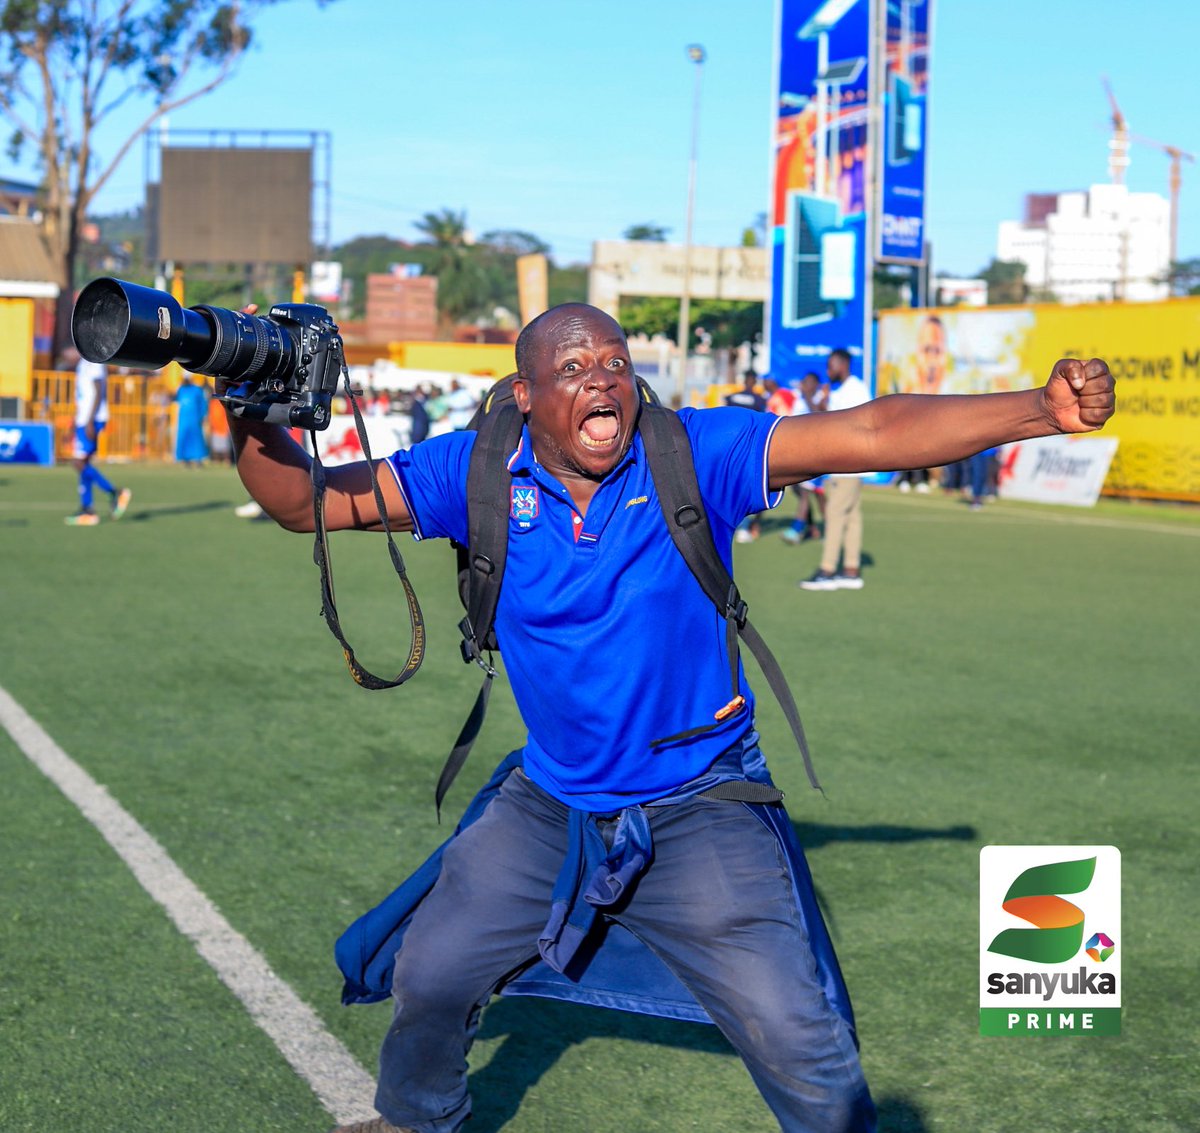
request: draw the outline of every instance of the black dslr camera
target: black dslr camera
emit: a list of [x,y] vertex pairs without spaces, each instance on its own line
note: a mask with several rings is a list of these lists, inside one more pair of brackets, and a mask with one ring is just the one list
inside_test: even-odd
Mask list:
[[79,295],[71,318],[75,346],[88,361],[154,369],[174,361],[192,372],[238,381],[220,398],[236,416],[311,430],[325,429],[330,422],[330,402],[345,368],[342,342],[336,325],[323,307],[309,304],[280,304],[272,306],[266,318],[206,305],[185,309],[168,293],[111,278],[100,278],[87,285]]

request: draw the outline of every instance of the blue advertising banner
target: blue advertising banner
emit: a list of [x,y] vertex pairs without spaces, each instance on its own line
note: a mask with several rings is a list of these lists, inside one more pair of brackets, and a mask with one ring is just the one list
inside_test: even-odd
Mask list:
[[0,420],[0,464],[31,464],[54,465],[54,433],[52,424],[48,422],[34,422],[15,420]]
[[869,198],[872,11],[874,0],[780,0],[778,34],[778,95],[775,110],[773,196],[771,204],[772,284],[769,328],[771,373],[781,383],[798,380],[809,369],[823,374],[825,357],[838,346],[852,353],[854,372],[870,382],[867,325],[870,310],[871,204]]
[[886,0],[886,41],[883,83],[881,210],[877,255],[880,260],[917,264],[925,261],[924,225],[925,221],[928,96],[930,61],[931,0]]

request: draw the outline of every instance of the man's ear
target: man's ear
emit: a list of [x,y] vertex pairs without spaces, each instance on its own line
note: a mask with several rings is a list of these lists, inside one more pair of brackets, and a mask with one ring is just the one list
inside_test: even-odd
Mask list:
[[528,414],[530,406],[528,383],[525,378],[519,376],[513,379],[511,387],[516,406],[523,415]]

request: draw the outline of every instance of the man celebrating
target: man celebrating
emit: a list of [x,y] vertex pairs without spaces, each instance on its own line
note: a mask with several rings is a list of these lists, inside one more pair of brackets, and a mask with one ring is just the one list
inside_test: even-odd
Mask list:
[[[671,543],[637,428],[639,401],[626,338],[615,320],[593,307],[568,303],[537,317],[520,335],[513,392],[525,429],[507,464],[513,502],[508,556],[495,624],[528,738],[484,811],[446,845],[435,884],[412,912],[393,971],[394,1019],[384,1040],[376,1105],[382,1116],[347,1128],[354,1133],[454,1133],[470,1115],[466,1061],[483,1006],[499,987],[538,958],[554,958],[577,920],[558,907],[565,858],[582,842],[604,859],[586,895],[601,920],[626,929],[676,977],[734,1045],[784,1131],[873,1130],[875,1113],[861,1072],[850,1013],[821,949],[825,930],[797,894],[811,893],[799,850],[782,850],[778,829],[755,813],[779,809],[714,798],[710,785],[768,781],[754,729],[753,697],[742,673],[732,702],[724,623]],[[717,550],[728,567],[734,530],[747,515],[776,503],[784,487],[820,474],[940,464],[1004,441],[1099,428],[1113,411],[1113,382],[1104,362],[1059,361],[1041,390],[960,398],[892,396],[850,410],[784,418],[737,408],[681,411]],[[393,526],[429,537],[467,538],[466,477],[475,433],[438,436],[380,463],[380,480]],[[232,419],[240,475],[270,516],[292,531],[313,530],[308,458],[281,428]],[[378,529],[380,518],[365,463],[328,469],[328,527]]]

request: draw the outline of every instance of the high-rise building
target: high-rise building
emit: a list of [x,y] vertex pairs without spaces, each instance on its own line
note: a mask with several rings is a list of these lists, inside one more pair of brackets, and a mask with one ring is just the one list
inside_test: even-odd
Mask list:
[[1132,192],[1123,184],[1097,184],[1087,191],[1027,195],[1024,221],[1002,221],[998,229],[997,258],[1026,264],[1026,284],[1032,292],[1046,292],[1064,303],[1119,300],[1146,301],[1165,299],[1170,291],[1165,279],[1170,259],[1170,205],[1166,198],[1154,193]]

